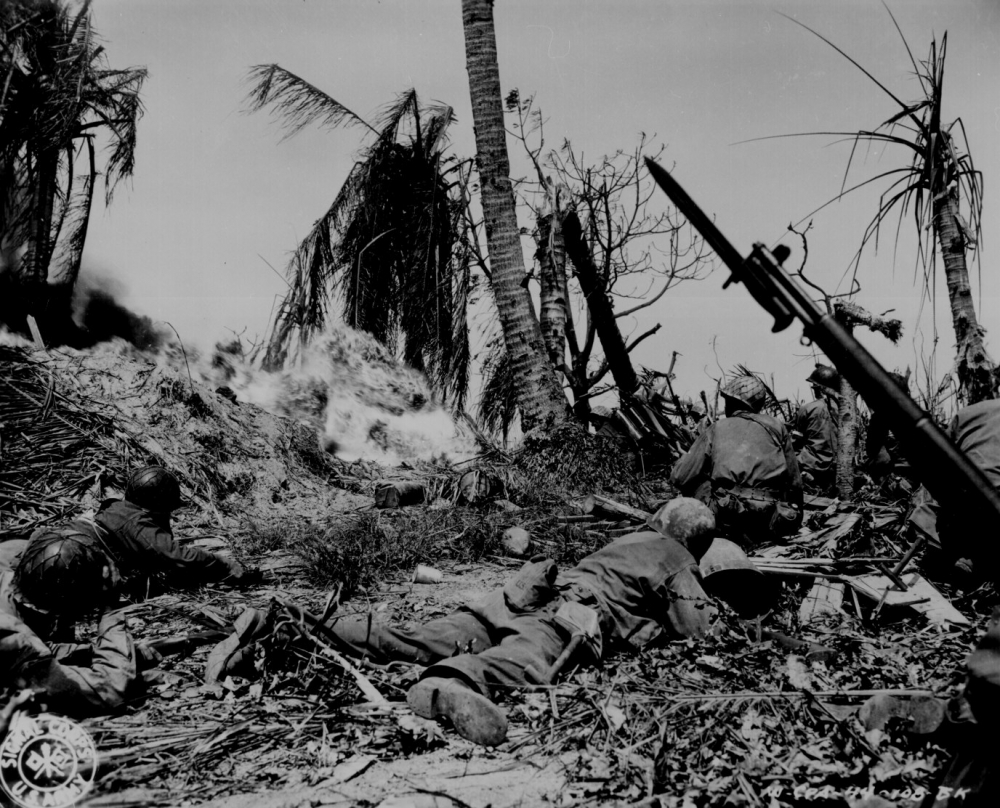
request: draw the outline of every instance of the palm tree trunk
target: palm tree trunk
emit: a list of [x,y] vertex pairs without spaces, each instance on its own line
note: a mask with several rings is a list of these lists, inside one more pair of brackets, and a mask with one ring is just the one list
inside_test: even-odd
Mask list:
[[577,277],[609,367],[621,397],[626,398],[634,394],[640,384],[629,356],[628,350],[620,330],[603,280],[583,239],[582,230],[577,214],[570,211],[563,223],[563,231],[567,253],[576,269]]
[[856,447],[858,424],[857,392],[843,376],[840,383],[840,395],[838,429],[838,451],[836,461],[836,486],[839,498],[844,501],[850,500],[854,492],[854,477],[856,458]]
[[567,315],[566,301],[563,294],[565,287],[565,250],[560,223],[556,213],[549,211],[538,216],[537,257],[540,269],[540,322],[542,334],[550,362],[557,373],[562,372],[565,364],[565,342]]
[[525,272],[507,151],[491,0],[462,0],[463,22],[483,210],[493,289],[506,345],[516,382],[523,429],[562,422],[567,418],[566,400],[547,355],[528,290],[522,284]]
[[960,385],[966,392],[970,404],[994,397],[994,364],[984,347],[984,329],[979,325],[972,298],[966,259],[967,238],[959,222],[959,202],[955,187],[935,196],[933,221],[944,264],[949,298],[956,339],[957,365]]
[[45,291],[49,264],[52,253],[51,231],[59,153],[58,149],[47,149],[37,156],[32,192],[34,197],[32,210],[31,239],[28,251],[29,263],[24,279],[27,294],[28,306],[27,313],[39,316],[46,303]]

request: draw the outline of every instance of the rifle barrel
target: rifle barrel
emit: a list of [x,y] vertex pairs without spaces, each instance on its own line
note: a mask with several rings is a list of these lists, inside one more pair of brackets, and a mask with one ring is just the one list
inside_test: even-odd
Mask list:
[[[940,502],[957,511],[970,511],[995,526],[1000,526],[1000,494],[983,472],[958,449],[925,411],[898,387],[878,361],[828,312],[821,310],[798,282],[780,265],[763,244],[755,244],[749,257],[744,259],[709,218],[665,169],[647,157],[646,164],[654,179],[689,222],[697,229],[733,273],[724,288],[732,281],[742,281],[756,301],[775,317],[774,331],[784,330],[795,318],[802,322],[806,337],[816,343],[873,411],[894,415],[892,427],[919,480]],[[995,540],[989,539],[973,546],[992,565],[997,561],[1000,551]]]

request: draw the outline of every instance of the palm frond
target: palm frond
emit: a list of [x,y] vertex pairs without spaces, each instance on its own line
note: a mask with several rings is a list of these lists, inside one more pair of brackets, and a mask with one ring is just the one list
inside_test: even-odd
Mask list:
[[[788,15],[781,12],[777,12],[783,17],[813,34],[827,44],[850,62],[856,67],[904,110],[908,106],[903,102],[859,63],[830,40],[810,27]],[[914,121],[919,127],[919,121],[914,117]]]
[[[446,180],[442,150],[446,143],[446,127],[455,119],[450,107],[439,104],[423,109],[413,89],[400,94],[379,112],[377,137],[359,152],[358,159],[332,204],[293,253],[288,272],[290,290],[276,318],[267,353],[268,362],[288,355],[292,339],[311,340],[326,322],[328,300],[310,292],[320,288],[340,301],[341,316],[348,325],[366,331],[413,366],[425,372],[440,395],[463,407],[468,388],[470,357],[467,321],[469,269],[475,253],[463,243],[463,196]],[[258,99],[276,97],[265,83],[282,74],[269,69],[258,77]]]
[[288,131],[284,139],[291,137],[312,123],[333,128],[344,126],[362,126],[378,135],[377,130],[351,110],[311,84],[276,64],[262,64],[252,67],[248,75],[248,80],[254,82],[246,98],[251,113],[270,107],[274,115]]

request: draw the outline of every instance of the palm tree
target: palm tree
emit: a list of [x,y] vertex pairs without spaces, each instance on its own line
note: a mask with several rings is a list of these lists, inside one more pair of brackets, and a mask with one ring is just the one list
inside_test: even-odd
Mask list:
[[[993,397],[997,370],[984,345],[984,329],[979,325],[971,293],[966,252],[975,249],[980,238],[983,184],[981,173],[975,169],[961,119],[945,124],[941,118],[947,33],[942,37],[940,48],[932,38],[928,59],[918,64],[890,10],[889,14],[900,34],[924,96],[911,104],[903,102],[851,57],[819,33],[796,20],[788,18],[828,44],[857,67],[897,104],[899,111],[873,130],[853,132],[817,132],[808,134],[847,135],[855,141],[848,164],[848,171],[860,140],[905,148],[910,156],[910,165],[885,171],[848,189],[843,188],[837,198],[868,184],[892,178],[881,197],[879,209],[867,227],[855,260],[855,270],[865,246],[872,240],[877,243],[882,222],[896,208],[901,220],[911,210],[919,238],[919,256],[928,288],[935,279],[938,251],[942,259],[956,338],[956,368],[961,394],[971,403]],[[963,203],[967,210],[967,219],[961,213]]]
[[456,406],[462,407],[467,392],[470,357],[466,308],[475,251],[469,244],[464,226],[463,193],[469,179],[468,166],[445,155],[446,129],[455,120],[451,107],[438,104],[422,107],[414,90],[408,90],[384,108],[374,126],[309,83],[275,64],[254,66],[249,75],[253,83],[248,99],[251,112],[268,107],[287,125],[289,137],[310,124],[362,127],[370,139],[331,205],[294,252],[288,268],[289,291],[281,305],[263,359],[264,368],[282,367],[298,336],[298,346],[304,346],[327,326],[331,296],[337,292],[346,324],[365,331],[393,350],[399,349],[407,363],[425,372],[441,393],[452,395]]
[[558,424],[567,419],[567,402],[547,353],[529,293],[523,282],[526,274],[511,180],[498,67],[496,41],[491,0],[462,0],[463,22],[484,220],[488,247],[490,283],[497,306],[512,376],[515,381],[522,426],[526,431],[538,426]]
[[0,245],[6,266],[3,320],[22,331],[25,314],[44,317],[55,330],[69,327],[69,302],[79,272],[98,170],[94,136],[103,131],[109,141],[109,155],[104,165],[105,203],[109,205],[118,182],[132,175],[135,165],[136,125],[144,110],[139,95],[147,75],[145,68],[109,69],[104,48],[95,42],[89,0],[78,5],[57,0],[9,0],[0,7],[0,221]]

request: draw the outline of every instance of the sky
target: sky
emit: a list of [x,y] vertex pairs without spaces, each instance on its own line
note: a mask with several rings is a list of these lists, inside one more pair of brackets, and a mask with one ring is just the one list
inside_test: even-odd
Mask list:
[[[309,81],[368,121],[398,93],[414,87],[421,98],[451,104],[458,121],[450,130],[453,153],[471,157],[474,145],[459,0],[94,0],[94,27],[103,40],[112,67],[145,66],[148,70],[134,181],[118,190],[110,208],[94,207],[83,271],[115,281],[120,299],[139,313],[173,325],[187,344],[206,348],[235,334],[259,341],[286,286],[283,275],[290,253],[332,201],[364,142],[362,129],[307,129],[289,140],[267,112],[246,113],[247,73],[256,64],[275,63]],[[546,143],[555,147],[566,137],[590,159],[635,146],[641,132],[667,147],[662,161],[742,253],[758,241],[792,246],[791,267],[801,260],[800,242],[785,229],[839,193],[851,146],[834,136],[742,141],[789,133],[872,129],[899,111],[895,103],[844,57],[781,14],[797,19],[835,42],[905,102],[921,95],[905,49],[884,6],[876,0],[804,0],[797,2],[678,0],[498,0],[494,8],[502,91],[532,95],[545,116]],[[660,322],[662,328],[633,354],[637,364],[664,370],[677,350],[675,389],[684,396],[715,390],[715,379],[739,362],[773,379],[778,395],[808,397],[804,380],[814,366],[812,349],[800,343],[800,327],[772,335],[770,321],[741,287],[720,288],[729,273],[721,268],[701,282],[681,285],[622,327],[635,335]],[[944,118],[962,118],[974,160],[985,177],[981,278],[973,278],[976,303],[994,358],[1000,358],[1000,277],[990,259],[1000,247],[1000,224],[993,183],[1000,172],[1000,7],[993,0],[897,1],[889,4],[917,59],[925,59],[932,37],[948,33]],[[859,303],[877,314],[890,309],[905,325],[899,346],[862,334],[861,339],[889,369],[921,368],[935,355],[935,376],[949,370],[955,344],[942,276],[936,285],[937,303],[925,302],[914,276],[915,227],[906,219],[894,251],[895,221],[876,252],[867,251],[861,265]],[[878,205],[878,191],[855,193],[812,217],[807,274],[830,292],[846,290],[845,272]],[[849,177],[853,182],[908,163],[908,153],[863,149]],[[511,142],[513,174],[527,173]]]

